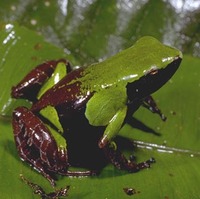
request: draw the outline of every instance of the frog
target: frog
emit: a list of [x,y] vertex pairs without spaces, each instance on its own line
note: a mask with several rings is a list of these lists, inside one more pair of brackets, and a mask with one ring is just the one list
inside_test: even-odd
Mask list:
[[[155,38],[150,36],[143,36],[130,47],[100,62],[95,63],[85,67],[80,67],[74,68],[67,59],[50,60],[38,65],[27,74],[17,85],[12,87],[11,96],[16,99],[21,98],[28,100],[32,103],[30,108],[23,106],[17,107],[13,112],[12,124],[15,144],[19,155],[22,160],[26,162],[45,177],[55,187],[56,175],[71,176],[88,176],[95,175],[100,171],[102,166],[111,163],[118,169],[133,173],[149,167],[156,160],[153,158],[139,163],[133,158],[126,157],[118,146],[116,140],[121,129],[140,107],[144,106],[154,113],[159,114],[162,120],[166,119],[152,97],[152,94],[157,91],[170,80],[179,67],[183,56],[180,50],[162,43]],[[73,166],[82,168],[77,170],[69,170]]]

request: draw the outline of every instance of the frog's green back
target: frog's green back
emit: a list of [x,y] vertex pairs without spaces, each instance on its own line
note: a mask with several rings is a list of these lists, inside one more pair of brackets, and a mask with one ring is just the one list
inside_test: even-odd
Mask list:
[[178,56],[181,57],[182,55],[180,51],[174,48],[164,45],[154,38],[149,36],[145,36],[140,39],[131,47],[102,62],[89,66],[84,72],[83,76],[80,80],[82,84],[82,88],[90,88],[91,91],[97,91],[103,88],[115,85],[125,85],[129,82],[133,82],[141,77],[154,67],[156,67],[160,69],[165,67],[170,63],[174,61],[174,58]]

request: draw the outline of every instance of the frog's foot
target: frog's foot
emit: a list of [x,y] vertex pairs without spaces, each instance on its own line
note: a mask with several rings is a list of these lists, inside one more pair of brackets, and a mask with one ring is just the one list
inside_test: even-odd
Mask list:
[[112,164],[117,168],[121,170],[125,170],[129,172],[137,172],[141,170],[141,169],[150,168],[150,165],[156,161],[154,160],[156,159],[152,158],[144,162],[138,163],[137,164],[133,158],[127,159],[120,151],[113,148],[109,146],[106,146],[104,149],[105,154]]
[[146,97],[143,101],[142,105],[146,108],[148,109],[153,113],[155,113],[159,115],[163,121],[166,121],[167,118],[166,117],[161,111],[158,107],[155,101],[152,97],[153,96],[150,96]]
[[41,198],[50,199],[54,199],[62,197],[66,197],[69,189],[70,187],[71,186],[67,186],[64,188],[59,189],[53,192],[47,193],[44,191],[42,187],[36,184],[31,182],[28,180],[21,174],[20,177],[22,180],[24,182],[32,188],[34,192],[34,194],[37,194],[41,196]]
[[52,136],[49,130],[38,117],[34,115],[31,111],[24,107],[20,107],[14,110],[13,117],[13,121],[14,137],[19,155],[22,160],[28,163],[32,166],[39,172],[47,179],[49,180],[52,186],[55,186],[54,174],[62,171],[63,172],[67,171],[68,165],[67,160],[67,156],[66,151],[62,151],[58,149],[56,142]]

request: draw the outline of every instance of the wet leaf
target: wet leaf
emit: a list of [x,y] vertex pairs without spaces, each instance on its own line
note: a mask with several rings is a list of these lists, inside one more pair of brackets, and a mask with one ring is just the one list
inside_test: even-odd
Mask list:
[[[99,176],[86,178],[75,178],[59,177],[57,188],[70,185],[69,198],[127,198],[132,197],[140,199],[152,198],[199,199],[200,195],[199,187],[200,181],[200,144],[200,105],[199,101],[200,95],[200,82],[199,78],[200,70],[199,26],[200,14],[199,16],[200,5],[199,1],[191,0],[180,1],[162,0],[155,1],[151,0],[137,1],[117,0],[105,1],[107,0],[67,1],[62,0],[52,1],[46,0],[42,1],[32,0],[9,0],[0,2],[0,83],[0,109],[1,113],[0,122],[0,194],[2,198],[7,199],[40,198],[33,194],[31,189],[21,181],[19,175],[23,174],[26,178],[40,185],[48,192],[53,191],[47,180],[19,159],[14,143],[10,117],[13,108],[21,104],[25,105],[23,100],[18,104],[10,99],[10,89],[15,84],[34,66],[48,59],[54,59],[66,57],[75,65],[79,64],[84,65],[103,59],[133,44],[140,36],[151,35],[168,44],[179,48],[186,54],[180,68],[172,79],[162,88],[154,96],[159,106],[167,117],[167,122],[162,122],[158,116],[141,107],[134,115],[133,126],[126,124],[119,134],[134,141],[135,149],[127,152],[136,156],[138,162],[154,157],[156,161],[152,168],[144,170],[135,174],[128,174],[123,171],[119,171],[111,165],[106,166]],[[134,190],[134,194],[130,197],[123,191],[128,188]]]
[[65,54],[63,50],[58,48],[51,44],[46,42],[43,37],[31,31],[24,27],[21,27],[16,24],[3,24],[2,22],[0,29],[0,54],[1,58],[0,65],[1,77],[0,86],[1,90],[0,103],[0,109],[1,115],[9,115],[10,110],[13,105],[15,100],[10,99],[10,95],[11,87],[21,80],[22,77],[26,75],[28,71],[29,71],[38,64],[39,64],[48,60],[63,58],[68,58],[73,61],[73,57],[69,55]]

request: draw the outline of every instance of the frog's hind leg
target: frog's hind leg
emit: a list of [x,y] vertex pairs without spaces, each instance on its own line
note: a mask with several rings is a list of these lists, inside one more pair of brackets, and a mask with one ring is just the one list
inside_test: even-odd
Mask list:
[[54,186],[55,184],[54,177],[54,173],[58,173],[59,171],[66,172],[68,168],[67,153],[65,150],[62,151],[58,149],[56,142],[52,136],[49,130],[38,117],[34,115],[31,111],[24,107],[20,107],[14,110],[13,117],[13,121],[14,137],[19,155],[22,160],[28,163],[32,166],[46,178],[50,181],[51,185]]
[[71,66],[67,60],[61,59],[59,60],[54,60],[45,62],[39,65],[27,74],[17,85],[12,88],[12,92],[11,94],[13,98],[22,98],[27,99],[31,101],[36,101],[37,99],[37,95],[40,89],[43,85],[52,75],[57,67],[59,63],[63,63],[64,65],[65,74],[71,71]]
[[121,170],[125,170],[129,172],[137,172],[141,170],[141,169],[150,168],[150,164],[154,163],[156,159],[152,158],[146,161],[140,163],[136,163],[132,158],[128,159],[119,151],[121,150],[115,149],[116,148],[111,145],[108,145],[103,148],[104,151],[106,156],[115,167]]

